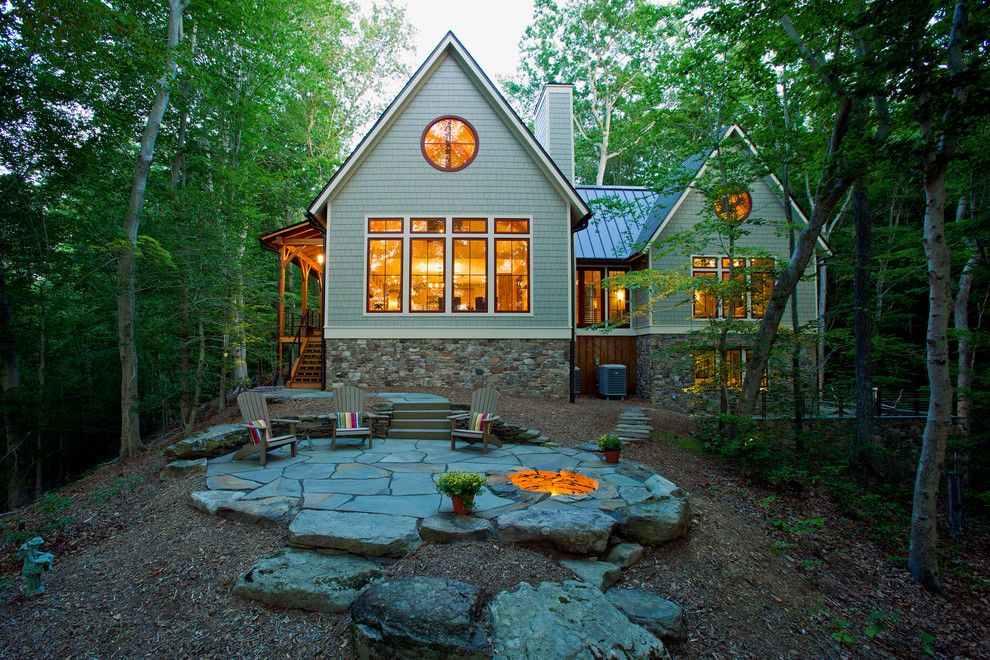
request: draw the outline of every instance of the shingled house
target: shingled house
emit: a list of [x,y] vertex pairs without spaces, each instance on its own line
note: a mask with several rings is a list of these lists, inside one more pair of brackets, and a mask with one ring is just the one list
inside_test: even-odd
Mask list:
[[[575,185],[572,85],[548,84],[540,95],[531,132],[454,35],[447,33],[308,208],[307,221],[261,236],[262,245],[280,255],[279,371],[291,387],[328,387],[344,381],[367,387],[474,387],[482,384],[553,397],[568,396],[573,366],[579,368],[581,392],[595,392],[595,365],[607,362],[627,365],[629,391],[653,400],[674,398],[698,377],[693,360],[659,359],[657,349],[682,338],[703,322],[696,309],[711,314],[718,301],[669,300],[607,332],[593,326],[627,315],[637,301],[625,291],[601,286],[603,278],[632,269],[679,267],[723,278],[723,259],[714,247],[677,264],[651,253],[650,240],[696,223],[706,198],[690,186],[665,196],[643,188]],[[778,182],[772,176],[750,185],[743,202],[764,218],[784,218],[784,206]],[[769,223],[756,227],[747,238],[784,259],[788,255],[787,238]],[[816,271],[811,268],[798,296],[802,321],[816,318]],[[301,270],[300,310],[285,310],[286,271],[293,264]],[[620,200],[627,212],[600,211],[596,201],[604,197]],[[701,177],[707,164],[707,153],[684,164]],[[746,300],[745,318],[759,320],[760,301]],[[723,134],[746,141],[736,126]]]

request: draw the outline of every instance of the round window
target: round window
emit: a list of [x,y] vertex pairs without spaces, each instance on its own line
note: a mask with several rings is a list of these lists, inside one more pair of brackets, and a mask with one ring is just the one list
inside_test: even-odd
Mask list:
[[434,167],[442,171],[458,171],[468,166],[475,158],[478,148],[478,136],[472,125],[462,118],[454,116],[444,116],[435,120],[424,130],[421,140],[421,146],[424,157]]
[[714,210],[717,216],[724,220],[732,222],[739,222],[745,220],[750,214],[752,210],[752,200],[751,195],[747,191],[739,189],[734,189],[723,193],[714,200]]

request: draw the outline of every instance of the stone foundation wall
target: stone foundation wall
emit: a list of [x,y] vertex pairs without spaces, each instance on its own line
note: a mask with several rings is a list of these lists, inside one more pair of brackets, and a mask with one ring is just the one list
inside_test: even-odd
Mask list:
[[690,353],[680,348],[685,340],[684,335],[667,335],[652,334],[638,336],[636,340],[637,364],[637,394],[644,399],[659,405],[685,411],[690,410],[697,401],[697,397],[685,392],[694,382],[693,360]]
[[327,387],[331,388],[341,384],[351,384],[364,388],[380,388],[429,387],[474,389],[487,385],[508,392],[557,398],[568,396],[569,342],[565,339],[334,339],[327,342]]
[[[653,334],[637,336],[637,392],[641,397],[658,405],[693,413],[717,413],[719,391],[714,387],[708,390],[694,387],[694,360],[688,344],[698,339],[690,336]],[[793,394],[791,379],[791,357],[789,345],[779,341],[772,355],[769,367],[769,387],[761,398],[756,414],[790,411]],[[809,339],[803,351],[801,379],[806,401],[812,401],[816,377],[815,364],[815,350],[813,339]],[[737,390],[729,389],[730,409],[734,406]],[[740,347],[730,339],[728,343],[731,348]]]

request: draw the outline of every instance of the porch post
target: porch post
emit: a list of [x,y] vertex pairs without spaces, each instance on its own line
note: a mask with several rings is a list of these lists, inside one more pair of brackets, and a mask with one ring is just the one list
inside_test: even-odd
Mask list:
[[277,324],[277,351],[278,361],[277,382],[274,384],[281,384],[283,371],[283,344],[281,340],[284,330],[284,307],[285,285],[286,249],[284,246],[279,246],[279,287],[278,291],[279,297],[278,303]]
[[300,261],[300,269],[302,274],[301,289],[301,319],[300,324],[306,324],[308,320],[308,292],[309,266]]

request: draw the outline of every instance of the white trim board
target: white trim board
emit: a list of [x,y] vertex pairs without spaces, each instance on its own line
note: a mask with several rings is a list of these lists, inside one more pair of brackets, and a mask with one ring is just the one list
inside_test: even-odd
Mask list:
[[319,210],[346,181],[367,150],[377,144],[378,140],[407,106],[408,102],[434,72],[444,57],[449,54],[456,55],[466,70],[504,118],[508,125],[544,172],[548,179],[568,203],[572,211],[572,226],[590,215],[591,211],[572,185],[501,95],[461,43],[452,32],[448,32],[442,39],[330,180],[308,209],[308,213],[315,216]]
[[324,338],[329,339],[559,339],[570,340],[571,329],[567,327],[552,328],[394,328],[376,326],[372,327],[337,327],[324,329]]

